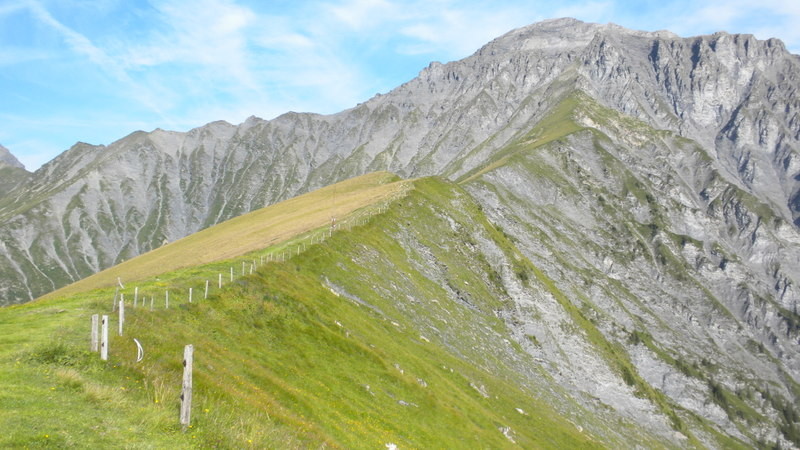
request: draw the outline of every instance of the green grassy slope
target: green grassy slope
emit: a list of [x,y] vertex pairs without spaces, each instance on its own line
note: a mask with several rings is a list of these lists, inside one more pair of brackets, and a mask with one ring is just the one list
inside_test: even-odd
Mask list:
[[[115,289],[108,287],[60,295],[23,305],[0,309],[0,440],[1,447],[71,446],[104,447],[310,447],[384,448],[390,442],[402,448],[547,447],[572,448],[601,446],[598,438],[571,423],[579,411],[564,417],[571,404],[551,406],[555,389],[522,349],[505,338],[510,334],[496,312],[507,306],[508,298],[484,254],[475,250],[479,238],[509,258],[519,257],[509,242],[494,230],[471,199],[454,186],[435,179],[415,181],[413,189],[383,212],[305,248],[296,244],[319,230],[308,227],[288,241],[237,257],[145,277],[121,290],[128,302],[125,336],[110,339],[111,359],[107,364],[88,351],[89,318],[92,313],[108,313]],[[192,427],[182,433],[177,421],[182,348],[190,343],[195,345],[195,398]],[[145,346],[145,359],[137,364],[133,337]],[[141,300],[147,299],[146,308],[129,305],[136,286]],[[633,434],[629,441],[654,446],[650,436]],[[288,261],[259,264],[287,252],[293,256]],[[202,299],[203,281],[213,280],[209,299]],[[241,275],[241,263],[258,267],[253,274]],[[220,272],[227,276],[222,290],[214,286]],[[194,304],[187,301],[187,288],[194,287]],[[169,311],[164,308],[166,290],[172,294]],[[235,267],[235,282],[228,282],[229,267]],[[186,248],[209,247],[196,240]],[[622,431],[631,425],[614,422]],[[608,426],[598,417],[596,427]],[[625,443],[606,440],[607,446]]]

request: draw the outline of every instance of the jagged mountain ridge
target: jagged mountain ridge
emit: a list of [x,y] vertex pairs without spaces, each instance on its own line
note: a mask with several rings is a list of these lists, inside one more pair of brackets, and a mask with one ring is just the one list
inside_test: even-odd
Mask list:
[[[791,407],[798,399],[798,268],[800,264],[798,226],[798,57],[787,53],[780,42],[724,33],[683,39],[666,32],[649,33],[559,19],[512,31],[464,60],[446,64],[433,63],[409,83],[347,111],[329,116],[290,113],[268,122],[253,118],[238,126],[218,122],[187,132],[135,133],[105,148],[79,144],[35,173],[29,182],[0,199],[2,247],[5,295],[25,299],[221,220],[347,176],[385,168],[405,176],[442,174],[461,182],[528,257],[608,340],[624,348],[639,375],[681,407],[709,420],[744,442],[798,443]],[[574,315],[544,290],[522,290],[511,277],[504,280],[517,308],[502,313],[526,350],[549,363],[551,373],[562,385],[633,418],[648,417],[651,423],[667,424],[650,403],[639,401],[637,382],[625,379],[595,356],[597,344],[568,330]]]
[[4,146],[0,145],[0,166],[6,166],[15,167],[21,169],[25,169],[25,166]]
[[0,197],[12,190],[17,186],[21,184],[29,177],[30,173],[25,170],[25,166],[5,147],[0,144]]

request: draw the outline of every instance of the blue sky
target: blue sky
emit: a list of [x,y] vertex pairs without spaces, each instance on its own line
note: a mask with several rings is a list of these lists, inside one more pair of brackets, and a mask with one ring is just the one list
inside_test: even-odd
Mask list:
[[0,5],[0,139],[31,171],[79,141],[106,145],[136,130],[166,129],[183,131],[220,119],[238,124],[252,114],[267,120],[287,111],[331,113],[346,109],[415,77],[431,61],[449,61],[466,57],[488,41],[512,29],[549,18],[572,17],[591,22],[613,22],[629,28],[648,30],[668,29],[684,37],[722,30],[782,39],[793,53],[800,53],[800,0],[616,1],[406,0],[273,0],[269,1],[229,0],[1,0]]

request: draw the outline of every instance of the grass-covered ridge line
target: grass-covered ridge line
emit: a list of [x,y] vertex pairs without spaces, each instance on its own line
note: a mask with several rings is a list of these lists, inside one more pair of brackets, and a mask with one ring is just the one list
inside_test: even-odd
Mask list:
[[[107,312],[114,289],[109,287],[49,298],[0,310],[0,401],[4,406],[0,414],[0,446],[177,447],[311,447],[382,448],[393,442],[402,448],[483,447],[596,447],[600,444],[518,383],[511,361],[502,354],[525,356],[514,345],[494,354],[475,346],[501,346],[507,331],[492,311],[503,307],[500,288],[486,261],[478,258],[461,267],[458,263],[469,249],[469,235],[488,225],[483,217],[475,216],[476,225],[464,222],[479,210],[455,187],[438,180],[420,180],[412,191],[389,206],[389,210],[348,231],[342,231],[281,263],[269,263],[219,290],[214,288],[209,299],[186,302],[184,288],[211,274],[256,256],[252,255],[174,271],[138,282],[142,295],[180,285],[182,294],[173,296],[171,310],[128,309],[125,337],[112,336],[110,362],[106,364],[87,352],[89,315]],[[195,345],[195,401],[192,428],[183,434],[176,421],[182,347],[189,342]],[[146,359],[137,365],[133,336],[145,345]],[[259,256],[284,252],[282,246],[258,250]],[[453,235],[465,238],[448,247],[439,246]],[[433,261],[439,275],[428,273],[425,263]],[[123,290],[127,300],[132,297],[133,282]],[[463,205],[465,212],[448,214],[448,209]],[[145,255],[137,262],[147,268]]]
[[516,155],[532,151],[554,141],[564,138],[584,128],[574,120],[575,111],[583,102],[588,101],[588,97],[580,91],[576,91],[567,96],[527,133],[518,139],[494,154],[486,164],[470,171],[457,179],[461,183],[467,183],[477,179],[482,175],[506,164]]
[[401,195],[408,183],[387,172],[377,172],[348,180],[251,212],[204,230],[122,263],[41,297],[45,299],[55,298],[90,289],[113,286],[119,277],[124,281],[139,280],[173,270],[232,258],[282,242],[292,237],[330,224],[332,216],[341,218],[369,205]]

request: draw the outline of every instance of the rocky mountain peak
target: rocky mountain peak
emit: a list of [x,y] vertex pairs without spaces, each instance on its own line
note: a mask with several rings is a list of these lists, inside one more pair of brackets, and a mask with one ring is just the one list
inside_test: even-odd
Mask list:
[[25,169],[25,166],[4,146],[0,145],[0,167],[5,166],[13,167],[21,169]]
[[677,35],[669,31],[663,30],[651,32],[646,31],[632,30],[613,23],[603,24],[585,22],[572,18],[560,18],[547,20],[513,30],[487,44],[479,53],[496,52],[501,50],[522,51],[562,52],[569,49],[580,49],[585,47],[600,36],[609,37],[623,37],[628,36],[652,39],[680,39]]

